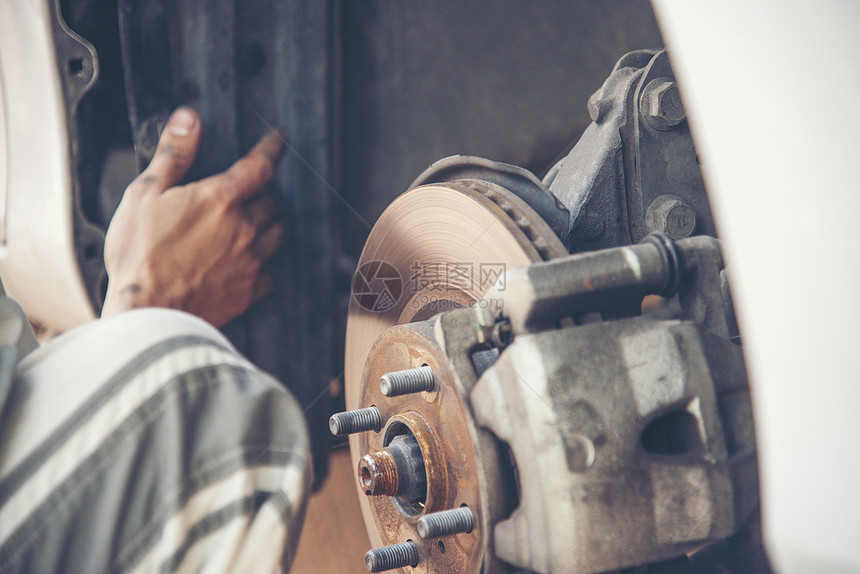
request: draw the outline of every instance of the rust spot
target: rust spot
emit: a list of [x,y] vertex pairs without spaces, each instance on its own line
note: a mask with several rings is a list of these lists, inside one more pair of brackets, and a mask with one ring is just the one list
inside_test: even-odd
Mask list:
[[393,496],[397,494],[398,486],[398,477],[396,464],[390,452],[382,450],[363,456],[359,463],[358,471],[360,484],[367,495],[372,496]]

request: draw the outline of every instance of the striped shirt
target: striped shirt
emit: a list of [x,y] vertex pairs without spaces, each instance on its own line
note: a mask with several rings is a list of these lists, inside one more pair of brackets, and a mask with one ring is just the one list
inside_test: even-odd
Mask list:
[[296,546],[311,479],[308,433],[297,402],[282,386],[241,357],[215,328],[187,314],[160,309],[141,309],[85,325],[32,352],[17,365],[0,418],[0,572],[287,572]]

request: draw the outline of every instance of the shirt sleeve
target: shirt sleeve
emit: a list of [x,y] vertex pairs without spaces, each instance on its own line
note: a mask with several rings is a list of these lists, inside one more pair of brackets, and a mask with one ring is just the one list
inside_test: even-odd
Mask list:
[[17,366],[0,427],[0,572],[279,572],[288,570],[297,542],[311,481],[309,439],[302,412],[289,391],[240,356],[216,329],[194,317],[176,311],[145,309],[122,314],[73,330],[31,354]]

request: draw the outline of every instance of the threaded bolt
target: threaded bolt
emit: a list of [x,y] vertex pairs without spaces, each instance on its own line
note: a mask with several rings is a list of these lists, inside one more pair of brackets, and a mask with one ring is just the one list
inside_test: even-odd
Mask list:
[[329,427],[332,434],[336,436],[342,436],[371,430],[378,431],[382,428],[383,423],[381,415],[375,406],[338,413],[331,416],[329,422]]
[[389,450],[384,449],[364,456],[360,461],[358,468],[360,483],[367,496],[396,496],[399,486],[397,466],[393,456]]
[[435,378],[431,368],[428,366],[423,366],[417,368],[398,371],[385,374],[381,377],[379,384],[380,390],[384,396],[392,397],[401,395],[433,390],[435,387]]
[[418,545],[411,541],[369,550],[365,556],[365,566],[371,572],[382,572],[408,566],[415,567],[419,561]]
[[472,531],[474,520],[473,513],[469,507],[461,507],[459,508],[437,512],[425,515],[420,518],[417,523],[417,532],[422,539],[435,538],[461,533],[467,533]]

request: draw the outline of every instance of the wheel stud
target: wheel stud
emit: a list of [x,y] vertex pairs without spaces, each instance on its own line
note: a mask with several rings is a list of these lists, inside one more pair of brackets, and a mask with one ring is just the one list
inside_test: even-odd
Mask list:
[[370,407],[337,413],[331,416],[329,422],[329,427],[332,434],[336,436],[342,436],[371,430],[378,431],[382,428],[383,421],[378,409],[374,406]]
[[459,533],[467,533],[472,531],[474,519],[473,514],[469,506],[427,514],[419,519],[417,523],[417,529],[419,536],[423,539],[429,539],[442,537]]
[[416,368],[398,371],[384,374],[381,378],[379,384],[380,390],[384,396],[391,397],[424,391],[432,391],[435,387],[435,378],[432,370],[428,365]]
[[365,556],[365,566],[371,572],[382,572],[408,566],[416,567],[419,561],[419,555],[417,545],[411,541],[369,550]]

